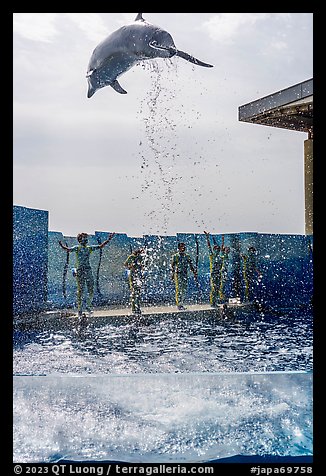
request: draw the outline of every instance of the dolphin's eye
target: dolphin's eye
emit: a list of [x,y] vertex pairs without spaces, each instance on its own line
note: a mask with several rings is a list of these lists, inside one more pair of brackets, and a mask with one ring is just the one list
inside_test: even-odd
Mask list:
[[164,51],[168,49],[169,48],[164,47],[159,43],[155,40],[151,40],[153,41],[150,41],[149,45],[154,48],[160,50],[164,50]]

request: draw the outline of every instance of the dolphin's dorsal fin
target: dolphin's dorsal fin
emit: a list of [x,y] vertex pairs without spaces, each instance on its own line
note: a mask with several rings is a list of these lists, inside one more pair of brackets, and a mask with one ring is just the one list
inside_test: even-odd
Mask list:
[[142,13],[138,13],[135,19],[135,21],[145,21],[142,16]]

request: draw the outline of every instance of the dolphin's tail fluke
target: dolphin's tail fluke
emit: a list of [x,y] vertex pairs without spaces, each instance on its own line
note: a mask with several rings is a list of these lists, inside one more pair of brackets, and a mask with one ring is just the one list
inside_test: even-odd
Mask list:
[[96,91],[96,89],[89,83],[88,87],[87,98],[89,98],[93,96]]
[[189,54],[179,50],[177,50],[175,54],[175,55],[180,57],[196,65],[202,66],[205,67],[213,67],[213,65],[205,63],[190,55]]

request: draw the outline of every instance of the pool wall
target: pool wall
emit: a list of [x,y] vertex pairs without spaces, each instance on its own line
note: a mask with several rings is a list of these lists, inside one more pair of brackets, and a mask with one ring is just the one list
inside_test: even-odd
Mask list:
[[47,304],[47,300],[48,292],[47,288],[48,250],[48,212],[43,210],[33,209],[19,206],[15,206],[13,210],[13,314],[27,313],[44,309]]
[[[210,289],[208,249],[205,234],[180,233],[174,236],[145,235],[137,238],[121,233],[115,235],[113,239],[101,252],[97,250],[90,256],[95,282],[94,305],[128,304],[129,298],[128,278],[123,264],[130,252],[140,246],[147,250],[146,278],[143,286],[142,299],[144,304],[167,303],[174,304],[174,284],[171,278],[170,265],[171,256],[176,250],[178,242],[183,241],[187,244],[187,251],[198,266],[198,284],[190,275],[188,297],[190,302],[208,302]],[[58,244],[59,239],[69,246],[77,245],[76,237],[64,235],[60,232],[48,231],[48,212],[14,205],[14,234],[13,259],[14,267],[13,290],[14,299],[13,308],[15,315],[55,308],[71,307],[75,305],[76,293],[76,281],[71,271],[75,264],[75,254],[68,255]],[[244,298],[243,260],[241,255],[246,253],[250,245],[257,249],[257,262],[263,278],[256,289],[256,297],[261,301],[275,307],[290,307],[312,304],[313,280],[312,236],[281,234],[270,234],[251,232],[236,233],[212,235],[211,240],[221,244],[223,238],[225,245],[230,247],[229,271],[226,286],[226,296]],[[88,237],[90,244],[97,244],[105,240],[109,231],[98,231]]]

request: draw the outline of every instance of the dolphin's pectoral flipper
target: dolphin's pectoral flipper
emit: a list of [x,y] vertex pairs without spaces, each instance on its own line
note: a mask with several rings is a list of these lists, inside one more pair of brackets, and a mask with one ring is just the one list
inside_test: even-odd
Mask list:
[[205,63],[190,55],[189,54],[179,50],[177,50],[175,54],[180,57],[196,65],[199,65],[205,67],[213,67],[213,65]]
[[142,16],[142,13],[138,13],[134,21],[145,21]]
[[121,86],[117,80],[116,80],[111,83],[110,84],[111,87],[117,92],[121,94],[127,94],[127,90],[126,92]]

